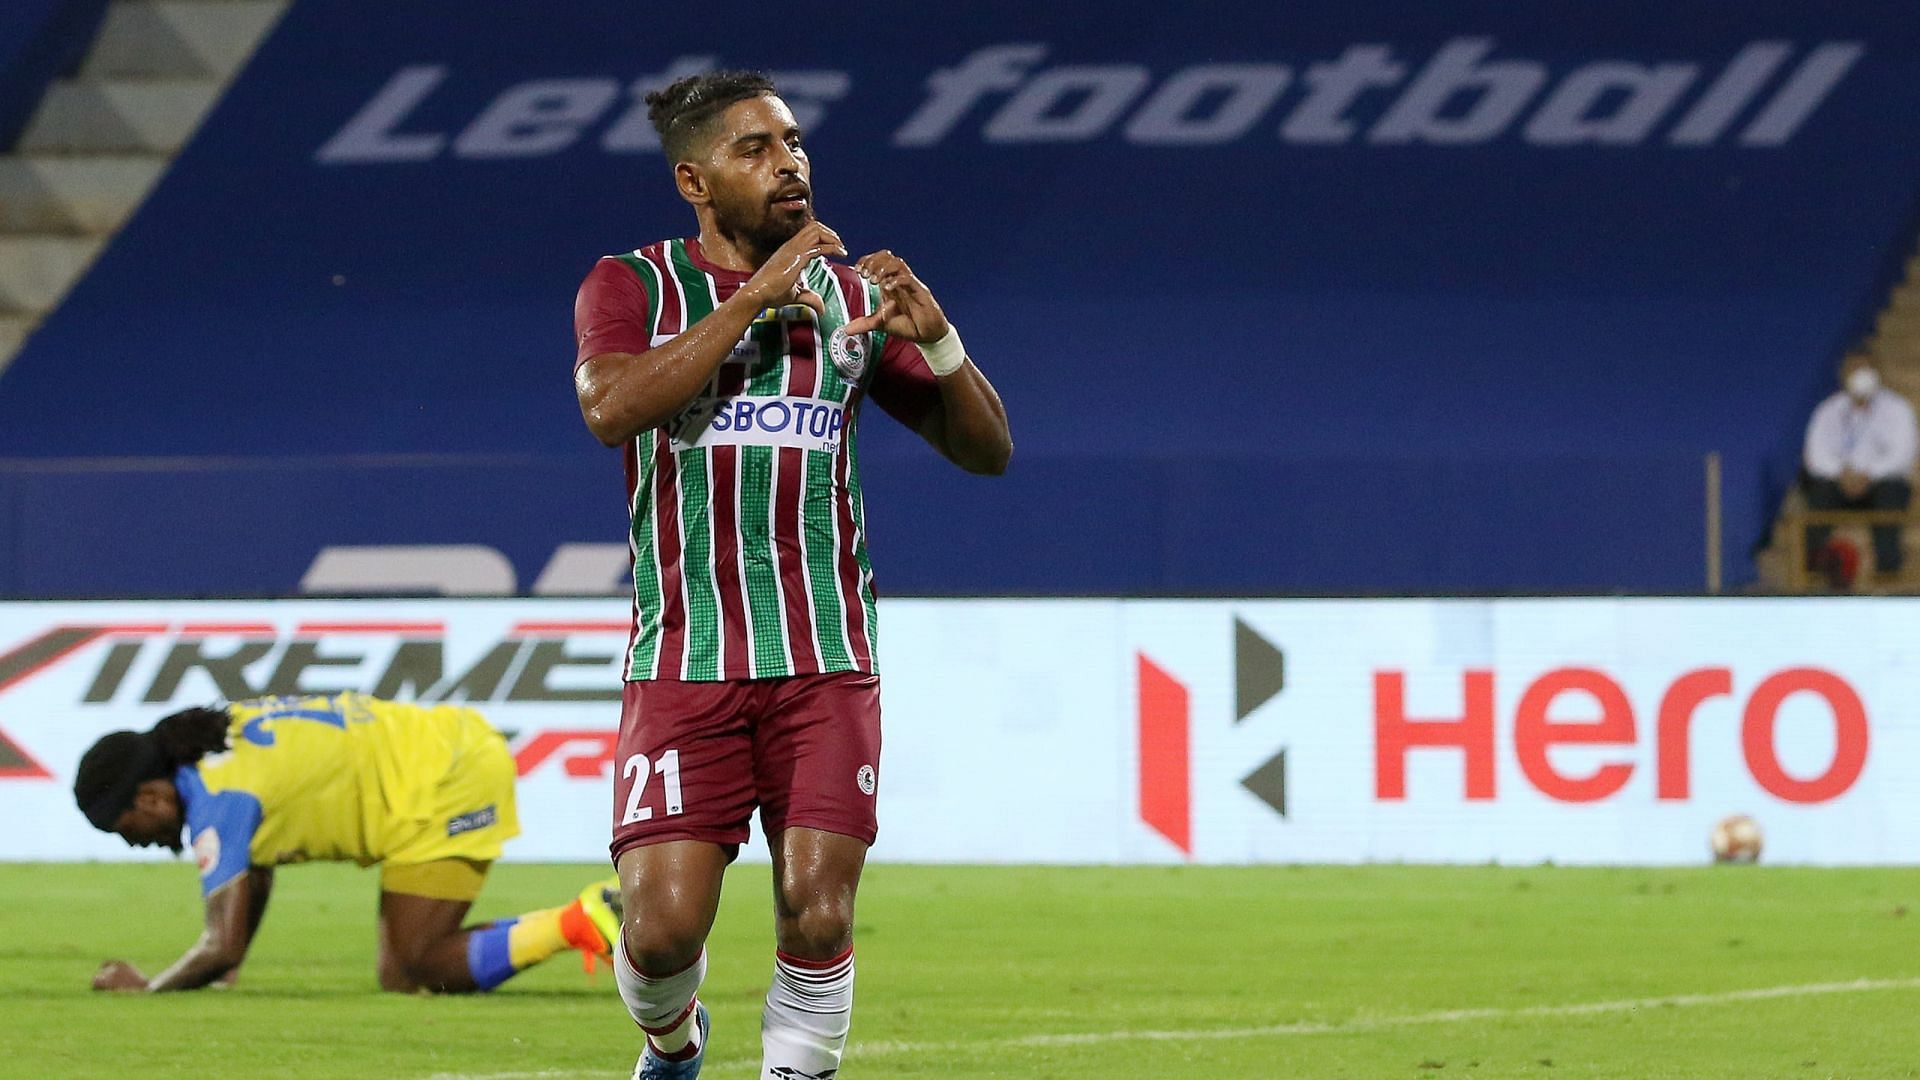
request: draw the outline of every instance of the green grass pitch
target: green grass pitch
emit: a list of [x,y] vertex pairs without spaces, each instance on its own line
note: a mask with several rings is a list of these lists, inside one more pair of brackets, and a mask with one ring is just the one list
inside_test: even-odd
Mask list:
[[[1920,1077],[1920,870],[1451,868],[952,868],[875,866],[863,890],[858,931],[860,983],[846,1077],[1622,1077]],[[375,873],[337,866],[287,867],[238,988],[168,996],[107,996],[85,989],[99,959],[123,956],[153,973],[197,933],[198,901],[191,867],[179,865],[0,865],[0,1076],[150,1078],[624,1078],[640,1045],[605,972],[591,985],[571,957],[561,957],[485,998],[399,997],[373,990]],[[767,869],[743,865],[732,870],[705,994],[716,1019],[707,1077],[757,1075],[759,1002],[771,962]],[[499,866],[475,910],[488,917],[561,901],[598,872],[594,867]]]

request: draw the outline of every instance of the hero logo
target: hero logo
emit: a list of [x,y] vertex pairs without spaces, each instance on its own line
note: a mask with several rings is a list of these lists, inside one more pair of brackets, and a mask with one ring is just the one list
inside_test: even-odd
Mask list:
[[[1762,789],[1785,802],[1807,804],[1828,802],[1846,793],[1862,775],[1869,752],[1869,723],[1863,700],[1845,678],[1823,669],[1802,666],[1770,673],[1747,695],[1741,714],[1740,749],[1749,773]],[[1635,746],[1640,736],[1633,705],[1619,681],[1594,668],[1569,667],[1547,671],[1528,685],[1517,703],[1512,724],[1513,752],[1527,781],[1543,794],[1559,802],[1584,803],[1607,799],[1624,789],[1636,766],[1615,760],[1576,777],[1559,770],[1549,758],[1554,746]],[[1407,716],[1405,672],[1385,669],[1374,674],[1375,798],[1381,801],[1406,800],[1406,756],[1415,749],[1460,751],[1464,759],[1464,795],[1469,802],[1495,799],[1495,672],[1471,669],[1463,674],[1463,707],[1458,717],[1414,719]],[[1712,698],[1733,696],[1732,669],[1716,666],[1687,672],[1673,681],[1659,698],[1654,721],[1655,799],[1681,802],[1691,797],[1691,728],[1696,712]],[[1828,761],[1816,774],[1800,777],[1790,774],[1780,759],[1777,734],[1782,706],[1793,696],[1819,700],[1831,722],[1835,741]],[[1586,698],[1590,704],[1579,720],[1555,714],[1557,705],[1570,698]]]
[[[1372,669],[1372,799],[1379,803],[1407,803],[1410,755],[1445,755],[1462,763],[1461,795],[1471,803],[1497,800],[1497,746],[1507,736],[1520,773],[1531,787],[1554,802],[1591,804],[1620,795],[1634,774],[1642,730],[1631,697],[1617,678],[1595,667],[1567,666],[1525,680],[1503,737],[1496,704],[1496,671],[1473,668],[1460,673],[1461,705],[1436,709],[1453,715],[1409,716],[1406,670]],[[1652,711],[1652,799],[1660,803],[1684,803],[1693,798],[1695,744],[1712,772],[1736,752],[1758,788],[1787,804],[1816,805],[1842,798],[1861,780],[1869,758],[1870,728],[1866,705],[1854,686],[1841,674],[1808,665],[1772,671],[1745,693],[1736,695],[1733,668],[1715,666],[1686,671],[1666,685]],[[1195,694],[1189,683],[1142,652],[1136,662],[1139,819],[1189,858],[1194,854],[1196,793]],[[1232,727],[1237,728],[1281,700],[1290,683],[1289,662],[1283,649],[1237,616],[1233,621]],[[1264,758],[1241,778],[1239,786],[1284,821],[1293,816],[1288,745],[1258,740]],[[1694,731],[1696,716],[1723,697],[1739,714],[1738,746]],[[1555,750],[1578,746],[1607,755],[1585,769],[1554,761]],[[1823,752],[1805,737],[1781,738],[1782,722],[1803,737],[1808,723],[1831,729],[1833,741]],[[1421,793],[1448,802],[1455,796],[1445,791]]]
[[[988,46],[927,77],[928,95],[891,136],[896,147],[918,148],[941,144],[969,118],[981,118],[979,138],[997,144],[1085,142],[1118,132],[1133,145],[1193,146],[1233,143],[1276,117],[1275,106],[1298,88],[1276,131],[1281,142],[1298,145],[1471,146],[1495,140],[1516,126],[1526,143],[1544,147],[1640,145],[1664,129],[1661,142],[1674,147],[1715,146],[1731,133],[1740,147],[1777,147],[1788,143],[1865,53],[1858,41],[1822,42],[1797,57],[1794,43],[1774,40],[1747,43],[1724,65],[1596,60],[1559,74],[1538,60],[1496,57],[1493,38],[1461,37],[1449,40],[1419,64],[1383,42],[1350,45],[1336,58],[1295,65],[1269,63],[1193,64],[1158,80],[1150,68],[1136,64],[1071,64],[1040,68],[1050,47],[1035,42]],[[629,84],[602,78],[542,79],[505,88],[459,135],[406,127],[450,73],[444,65],[414,65],[399,70],[315,155],[322,164],[423,162],[451,153],[467,159],[536,158],[569,149],[621,102],[627,102],[598,141],[610,153],[656,152],[660,145],[646,118],[645,94],[678,78],[714,68],[713,56],[687,56]],[[818,129],[830,103],[846,98],[853,80],[845,70],[775,72],[774,79],[804,128]]]

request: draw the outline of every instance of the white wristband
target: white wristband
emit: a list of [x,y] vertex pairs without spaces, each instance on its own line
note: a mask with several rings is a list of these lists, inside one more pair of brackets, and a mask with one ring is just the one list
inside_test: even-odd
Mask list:
[[967,357],[957,329],[950,324],[948,333],[936,341],[918,345],[930,368],[936,376],[946,376],[958,370],[965,364]]

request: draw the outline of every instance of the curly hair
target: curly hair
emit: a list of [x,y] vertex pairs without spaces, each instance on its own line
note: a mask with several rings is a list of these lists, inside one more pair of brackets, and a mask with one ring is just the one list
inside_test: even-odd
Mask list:
[[646,96],[649,118],[671,163],[688,160],[710,125],[728,106],[743,100],[777,93],[772,81],[764,72],[731,70],[688,76]]
[[228,746],[227,734],[231,721],[228,711],[223,708],[194,707],[171,714],[158,721],[150,732],[172,769],[196,763],[204,756],[226,750]]
[[114,821],[131,806],[139,786],[149,780],[171,778],[179,768],[197,763],[202,757],[228,749],[227,733],[231,722],[227,709],[194,707],[166,716],[146,732],[116,731],[100,738],[83,756],[76,771],[74,794],[81,811],[102,831],[112,831]]

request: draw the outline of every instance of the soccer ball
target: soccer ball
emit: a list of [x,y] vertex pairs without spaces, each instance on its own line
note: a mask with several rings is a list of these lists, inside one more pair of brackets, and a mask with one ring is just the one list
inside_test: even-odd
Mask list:
[[1711,833],[1710,842],[1715,861],[1721,863],[1756,863],[1762,851],[1763,837],[1761,828],[1750,815],[1737,814],[1725,818],[1716,824]]

